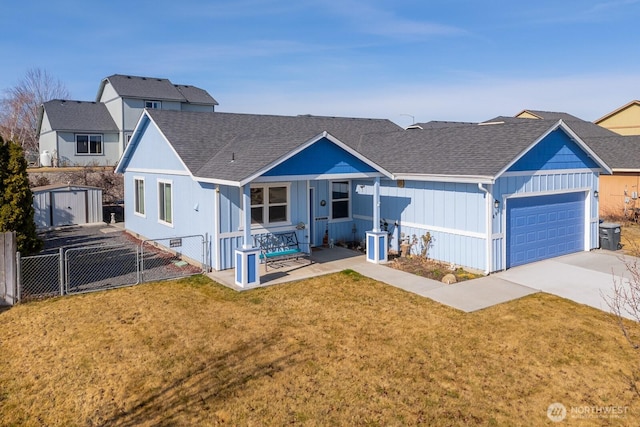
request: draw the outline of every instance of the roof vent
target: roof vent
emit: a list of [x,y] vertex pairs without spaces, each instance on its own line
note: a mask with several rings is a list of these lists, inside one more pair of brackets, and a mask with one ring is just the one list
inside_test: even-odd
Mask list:
[[129,76],[126,76],[126,78],[130,79],[133,77]]

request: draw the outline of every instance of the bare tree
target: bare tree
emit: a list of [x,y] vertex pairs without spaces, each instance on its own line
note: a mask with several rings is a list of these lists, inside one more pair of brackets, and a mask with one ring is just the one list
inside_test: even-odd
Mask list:
[[50,75],[47,71],[39,68],[33,68],[28,70],[18,84],[4,91],[4,95],[0,102],[0,132],[5,139],[13,141],[21,145],[25,151],[38,152],[38,138],[37,131],[39,108],[44,102],[54,99],[66,99],[70,97],[69,92],[65,85],[59,80]]
[[[636,257],[640,254],[639,248],[632,244],[634,256],[623,259],[629,277],[614,278],[613,295],[607,295],[601,294],[610,310],[614,315],[617,323],[630,346],[634,349],[637,355],[640,356],[640,338],[638,324],[640,321],[640,258]],[[640,364],[629,374],[625,376],[631,389],[640,397]]]

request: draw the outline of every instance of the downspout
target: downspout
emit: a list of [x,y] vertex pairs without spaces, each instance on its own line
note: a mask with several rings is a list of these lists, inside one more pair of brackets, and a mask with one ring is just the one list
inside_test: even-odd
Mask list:
[[485,193],[486,204],[486,231],[487,235],[486,240],[486,267],[484,273],[486,275],[490,274],[492,262],[492,199],[491,194],[488,189],[484,187],[482,183],[478,182],[478,188]]
[[215,251],[215,271],[220,271],[222,263],[220,237],[221,216],[220,203],[220,190],[219,185],[216,185],[215,190],[214,205],[215,203],[214,214],[214,231],[213,236],[214,242],[213,246]]

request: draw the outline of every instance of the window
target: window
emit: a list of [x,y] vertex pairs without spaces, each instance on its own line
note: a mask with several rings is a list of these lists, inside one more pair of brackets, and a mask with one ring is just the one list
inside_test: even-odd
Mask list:
[[102,135],[94,134],[76,134],[76,154],[103,154],[102,145]]
[[251,220],[253,224],[268,224],[288,221],[288,187],[280,185],[278,186],[263,186],[251,188]]
[[331,184],[331,200],[332,204],[331,207],[332,219],[340,219],[349,218],[350,208],[349,210],[350,194],[350,186],[349,181],[333,181]]
[[168,224],[172,224],[172,186],[171,182],[159,181],[158,189],[159,211],[159,217],[158,217],[160,221]]
[[154,101],[148,100],[150,101],[145,101],[145,108],[150,109],[161,109],[161,101]]
[[145,214],[144,179],[140,178],[135,178],[134,181],[134,211],[136,214],[144,216]]

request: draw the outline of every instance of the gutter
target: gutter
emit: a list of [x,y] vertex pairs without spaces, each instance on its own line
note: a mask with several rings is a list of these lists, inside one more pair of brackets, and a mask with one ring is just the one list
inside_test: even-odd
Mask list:
[[490,192],[487,188],[483,187],[484,183],[478,183],[478,188],[485,193],[486,204],[486,267],[484,272],[486,276],[490,274],[492,259],[492,253],[491,249],[492,245],[492,211],[491,211],[493,202],[492,201],[493,198]]

